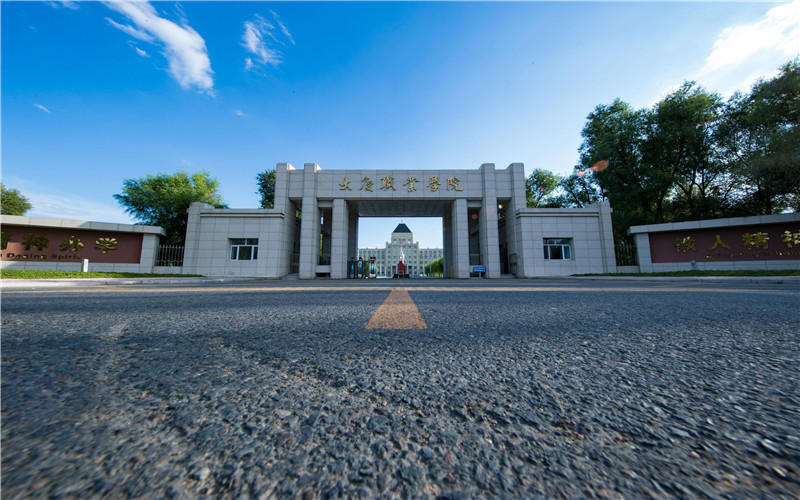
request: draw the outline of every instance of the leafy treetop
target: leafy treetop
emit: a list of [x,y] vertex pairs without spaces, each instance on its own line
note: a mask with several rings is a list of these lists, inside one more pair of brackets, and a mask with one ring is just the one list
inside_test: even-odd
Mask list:
[[23,215],[30,210],[32,206],[28,199],[24,196],[16,189],[6,187],[0,182],[0,213],[7,215]]
[[261,196],[260,205],[261,208],[274,208],[275,189],[276,171],[274,168],[257,174],[258,188],[256,193]]
[[169,175],[162,174],[148,175],[139,179],[125,179],[122,193],[113,196],[131,216],[143,224],[161,226],[166,230],[165,244],[184,244],[188,216],[187,211],[192,202],[200,202],[207,203],[217,208],[227,208],[218,191],[219,181],[211,177],[209,172],[205,171],[196,172],[190,175],[182,171]]

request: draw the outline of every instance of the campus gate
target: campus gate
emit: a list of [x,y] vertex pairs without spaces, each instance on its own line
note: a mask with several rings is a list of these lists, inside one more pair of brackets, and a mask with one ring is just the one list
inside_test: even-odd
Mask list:
[[[301,172],[284,163],[278,166],[276,181],[276,208],[289,212],[296,211],[301,214],[300,232],[294,236],[299,250],[299,278],[306,279],[322,276],[345,279],[347,258],[358,254],[358,222],[360,217],[441,217],[443,224],[444,268],[448,277],[465,278],[470,275],[470,254],[487,268],[487,277],[499,277],[504,270],[501,263],[506,264],[509,241],[515,242],[513,229],[500,232],[499,226],[504,225],[508,208],[521,198],[523,203],[519,208],[525,208],[524,173],[521,163],[512,165],[506,170],[496,171],[493,164],[484,164],[477,170],[346,170],[325,171],[315,164],[306,164]],[[520,179],[520,194],[514,195],[514,174]]]
[[[486,268],[483,277],[561,275],[579,272],[613,272],[615,268],[609,206],[603,203],[580,209],[531,209],[526,207],[524,164],[514,163],[504,169],[496,169],[493,163],[471,170],[323,170],[315,163],[308,163],[300,170],[282,162],[277,165],[274,209],[215,209],[207,204],[195,203],[190,207],[183,272],[211,275],[232,275],[278,277],[295,274],[301,279],[324,277],[343,279],[347,277],[347,262],[358,256],[358,222],[360,217],[440,217],[442,221],[445,277],[469,278],[474,265]],[[573,249],[560,255],[570,257],[562,262],[542,258],[542,245],[548,238],[566,242]]]

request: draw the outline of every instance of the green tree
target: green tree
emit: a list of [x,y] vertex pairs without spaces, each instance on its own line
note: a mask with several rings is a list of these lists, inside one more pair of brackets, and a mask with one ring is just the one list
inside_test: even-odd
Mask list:
[[663,217],[663,205],[672,187],[671,178],[662,171],[647,167],[643,161],[643,149],[647,135],[648,112],[636,110],[617,98],[611,105],[599,105],[587,118],[587,123],[582,132],[583,141],[580,147],[580,167],[585,175],[594,175],[604,196],[608,199],[613,209],[612,214],[615,234],[619,240],[626,236],[627,228],[633,225],[661,222]]
[[526,179],[526,187],[527,207],[532,208],[559,207],[556,198],[552,197],[554,191],[558,188],[561,177],[550,171],[542,169],[535,169]]
[[114,198],[140,223],[164,227],[167,233],[164,244],[184,244],[188,217],[187,210],[192,202],[201,202],[210,204],[217,208],[228,208],[217,191],[220,182],[205,171],[199,171],[190,175],[182,171],[169,175],[148,175],[140,179],[125,179],[122,194],[115,194]]
[[691,219],[702,219],[720,216],[722,208],[728,203],[732,187],[725,173],[725,169],[715,154],[714,136],[721,119],[722,100],[718,95],[708,92],[693,82],[685,82],[681,87],[657,103],[652,111],[648,113],[642,159],[644,166],[660,173],[664,180],[662,196],[669,199],[661,214],[664,220]]
[[23,215],[32,208],[32,206],[27,198],[20,193],[17,189],[9,188],[0,183],[0,213],[7,215]]
[[560,194],[556,197],[554,201],[558,206],[568,208],[582,208],[604,199],[603,193],[594,173],[595,172],[586,172],[579,167],[575,167],[573,174],[562,178],[559,183],[559,188]]
[[800,199],[800,117],[800,59],[795,59],[782,67],[779,75],[769,80],[763,80],[756,83],[748,95],[737,93],[728,101],[724,111],[724,120],[717,137],[721,153],[731,174],[741,187],[741,203],[751,215],[777,213],[787,208],[800,209]]
[[759,81],[748,94],[736,93],[726,104],[716,95],[688,81],[650,109],[636,110],[618,98],[610,105],[600,105],[589,115],[582,133],[583,141],[580,148],[580,163],[574,174],[560,181],[558,201],[562,206],[583,206],[599,199],[608,199],[613,209],[614,232],[618,240],[624,239],[631,225],[736,216],[769,214],[800,207],[800,58],[785,64],[776,78]]
[[440,257],[424,265],[425,273],[430,276],[439,276],[443,275],[443,257]]
[[260,207],[263,208],[274,208],[274,207],[276,172],[275,168],[257,174],[258,188],[256,193],[261,196]]

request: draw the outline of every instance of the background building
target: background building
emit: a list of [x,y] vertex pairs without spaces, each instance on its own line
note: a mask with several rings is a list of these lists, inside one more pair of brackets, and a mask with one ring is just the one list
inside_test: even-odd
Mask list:
[[419,248],[419,243],[414,242],[413,234],[406,224],[400,223],[391,234],[391,240],[386,243],[384,248],[358,248],[358,257],[367,260],[375,256],[375,273],[380,276],[393,276],[397,271],[397,264],[401,257],[401,254],[405,256],[404,261],[407,267],[407,274],[414,276],[424,273],[424,266],[434,260],[443,256],[443,248]]

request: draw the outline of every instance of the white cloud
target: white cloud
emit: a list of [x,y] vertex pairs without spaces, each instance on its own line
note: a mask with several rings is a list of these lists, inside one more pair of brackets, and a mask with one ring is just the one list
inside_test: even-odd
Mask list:
[[173,6],[173,8],[176,13],[181,19],[185,20],[186,18],[185,12],[183,10],[182,6],[180,2],[176,2]]
[[[280,29],[280,37],[276,35],[276,27],[259,15],[256,15],[254,21],[244,21],[244,32],[242,36],[243,47],[256,58],[257,62],[262,65],[267,64],[276,66],[282,62],[282,54],[278,51],[268,45],[269,40],[281,45],[286,45],[281,38],[284,38],[293,44],[295,44],[293,37],[286,27],[280,20],[274,11],[270,11],[274,18]],[[249,71],[253,69],[256,65],[252,57],[245,58],[245,69]]]
[[248,51],[255,55],[262,64],[271,64],[275,66],[281,62],[280,54],[267,46],[264,39],[265,35],[269,35],[271,30],[275,28],[271,25],[262,20],[255,22],[248,21],[244,23],[245,31],[243,35],[243,44]]
[[79,7],[77,2],[71,1],[63,0],[61,1],[54,1],[46,2],[54,8],[65,7],[72,10],[77,10]]
[[248,115],[241,110],[237,109],[232,111],[234,112],[233,113],[238,116],[243,117],[247,116]]
[[295,42],[291,34],[275,12],[271,10],[270,11],[276,21],[282,32],[294,46]]
[[137,54],[143,57],[148,57],[149,59],[150,55],[147,52],[137,47],[134,47]]
[[180,26],[173,22],[159,16],[156,11],[148,2],[128,1],[106,1],[105,6],[123,15],[131,21],[134,25],[123,25],[108,19],[112,26],[136,38],[162,47],[169,66],[169,72],[183,88],[194,88],[213,95],[213,73],[204,39],[187,24]]
[[777,51],[788,58],[795,57],[800,51],[800,0],[794,0],[793,2],[780,5],[769,10],[764,18],[749,24],[728,27],[722,31],[716,41],[710,54],[707,58],[705,71],[709,72],[737,66],[757,53],[766,49]]
[[52,112],[49,109],[42,105],[37,103],[36,102],[33,106],[49,114]]
[[127,25],[123,25],[118,23],[111,19],[106,17],[105,19],[114,27],[124,32],[133,37],[146,42],[150,43],[154,43],[156,42],[155,38],[143,31],[135,29],[134,27]]

